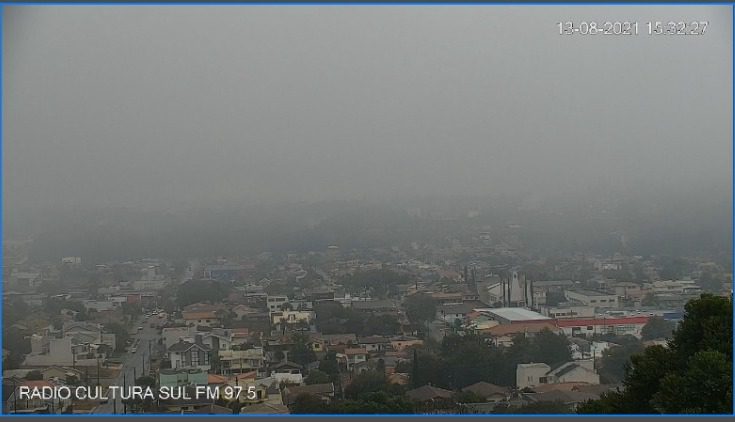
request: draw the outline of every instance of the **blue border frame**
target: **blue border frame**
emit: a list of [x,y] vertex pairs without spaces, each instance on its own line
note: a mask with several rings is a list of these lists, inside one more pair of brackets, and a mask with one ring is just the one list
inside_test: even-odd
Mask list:
[[[147,2],[133,3],[108,1],[85,2],[81,1],[61,2],[0,2],[0,239],[3,239],[3,208],[4,194],[3,190],[4,162],[2,143],[4,136],[4,80],[3,76],[4,62],[4,30],[5,6],[241,6],[409,6],[447,6],[451,7],[482,6],[686,6],[731,6],[732,44],[731,70],[732,74],[732,99],[731,104],[733,116],[731,145],[732,151],[731,160],[731,198],[734,202],[731,218],[732,228],[731,235],[732,249],[731,253],[735,254],[735,169],[733,165],[735,161],[735,1],[711,1],[698,3],[656,2],[604,2],[586,3],[542,1],[514,2],[510,1],[486,2],[459,1],[455,2],[412,2],[408,1],[388,2],[373,1],[333,2],[320,1],[310,2],[287,1],[267,2],[260,1],[254,2]],[[731,414],[558,414],[286,414],[127,414],[39,414],[27,415],[32,417],[65,418],[88,418],[92,417],[113,418],[233,418],[361,418],[395,417],[400,418],[518,418],[538,417],[543,418],[601,418],[639,417],[652,418],[731,418],[735,413],[735,402]],[[0,292],[4,292],[4,272],[0,270]],[[0,302],[0,327],[3,327],[3,298]],[[0,248],[0,269],[4,269],[4,253]],[[19,416],[3,412],[0,406],[0,416]],[[3,337],[0,333],[0,349],[3,349]],[[4,385],[0,382],[0,400]],[[735,276],[731,284],[735,290]],[[735,275],[735,262],[731,271]],[[735,376],[732,385],[735,387]]]
[[313,1],[307,2],[281,0],[274,2],[261,1],[245,2],[228,1],[206,2],[178,2],[152,1],[134,2],[112,1],[90,1],[50,2],[36,1],[0,2],[1,6],[206,6],[308,6],[333,6],[342,7],[365,6],[444,6],[448,7],[463,6],[561,6],[565,5],[574,6],[699,6],[723,6],[734,3],[727,1],[713,1],[697,3],[658,2],[610,2],[588,3],[562,2],[531,1],[521,2],[504,1],[494,2],[474,2],[470,1],[446,2],[413,2],[404,0],[395,2],[385,1],[365,1],[359,0],[352,2]]

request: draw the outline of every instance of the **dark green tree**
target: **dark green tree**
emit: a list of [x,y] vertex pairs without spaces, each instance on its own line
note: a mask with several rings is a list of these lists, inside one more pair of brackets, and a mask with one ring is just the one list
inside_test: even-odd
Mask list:
[[231,286],[227,283],[210,280],[190,280],[180,285],[177,291],[176,297],[178,306],[182,308],[193,303],[204,302],[218,302],[225,298],[231,291]]
[[732,374],[732,362],[722,353],[715,351],[700,351],[690,358],[685,373],[669,373],[661,382],[660,388],[653,398],[654,407],[662,413],[685,413],[689,414],[726,413],[732,413],[732,380],[722,374]]
[[41,380],[44,378],[43,377],[42,373],[38,370],[31,370],[26,374],[25,379],[28,380]]
[[643,340],[649,340],[665,338],[670,338],[675,328],[675,324],[660,317],[652,317],[642,329],[641,334]]
[[537,362],[552,364],[571,361],[571,352],[569,340],[563,333],[555,334],[548,329],[544,329],[531,339],[531,355],[532,361]]
[[626,369],[629,364],[631,356],[635,354],[640,353],[645,349],[643,345],[640,341],[637,341],[613,346],[603,352],[603,356],[600,360],[600,364],[599,372],[601,379],[604,383],[608,383],[615,384],[620,382],[625,378]]
[[335,351],[329,351],[325,356],[319,363],[319,370],[327,374],[333,382],[336,382],[339,376],[339,366],[337,360]]
[[290,360],[304,366],[316,360],[315,352],[308,346],[309,339],[308,335],[304,333],[297,333],[292,336],[292,340],[294,343],[291,349]]
[[354,377],[344,389],[345,397],[349,399],[356,399],[360,398],[367,393],[371,393],[381,391],[391,391],[401,388],[396,385],[388,384],[386,374],[375,371],[366,371]]
[[668,348],[653,346],[644,350],[642,354],[632,356],[623,381],[622,391],[605,394],[599,400],[586,403],[578,408],[578,413],[732,413],[732,299],[705,294],[685,305],[685,316],[675,331]]
[[434,320],[436,313],[436,302],[429,295],[418,293],[420,294],[415,294],[407,298],[405,304],[406,313],[410,321],[417,324],[421,324],[432,321]]
[[311,394],[304,393],[297,396],[290,408],[291,413],[296,414],[316,414],[331,413],[328,404],[318,397]]
[[365,321],[362,329],[359,334],[364,336],[377,335],[395,335],[399,333],[400,325],[398,321],[394,316],[388,315],[370,315]]
[[305,382],[307,385],[318,384],[322,384],[331,382],[330,375],[318,369],[314,369],[309,372],[309,375],[305,378]]

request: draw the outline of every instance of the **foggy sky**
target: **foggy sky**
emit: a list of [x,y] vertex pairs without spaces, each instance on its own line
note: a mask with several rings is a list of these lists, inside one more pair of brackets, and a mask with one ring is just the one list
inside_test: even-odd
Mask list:
[[[663,7],[331,6],[51,7],[5,7],[3,41],[3,183],[6,218],[25,210],[77,206],[127,206],[164,209],[223,201],[309,200],[384,197],[418,194],[517,194],[542,195],[605,187],[625,192],[643,189],[687,191],[715,184],[730,187],[732,147],[732,24],[730,7]],[[559,36],[556,21],[567,20],[638,20],[643,33],[648,20],[710,20],[707,35],[686,37]]]

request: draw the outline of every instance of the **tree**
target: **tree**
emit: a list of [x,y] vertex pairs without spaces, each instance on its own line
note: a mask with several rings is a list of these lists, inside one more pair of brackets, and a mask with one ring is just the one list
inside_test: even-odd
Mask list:
[[115,335],[115,351],[120,352],[124,351],[127,344],[126,343],[129,338],[129,333],[125,326],[119,323],[112,322],[104,324],[104,330]]
[[625,378],[626,368],[630,361],[631,356],[642,352],[645,349],[642,343],[632,336],[626,336],[617,340],[617,342],[614,341],[615,345],[604,351],[601,359],[599,372],[601,379],[604,383],[609,383],[613,384],[621,382]]
[[714,350],[723,353],[731,360],[733,355],[732,336],[732,300],[728,298],[703,294],[700,299],[689,301],[685,307],[685,316],[674,334],[673,341],[680,362],[685,364],[688,358],[701,350]]
[[336,356],[336,352],[330,350],[325,356],[319,363],[319,370],[327,374],[330,378],[332,382],[337,382],[339,375],[339,367]]
[[702,287],[702,289],[707,292],[718,293],[723,290],[724,275],[719,272],[715,273],[711,271],[704,271],[697,283]]
[[220,301],[226,297],[231,292],[231,286],[227,283],[211,280],[190,280],[180,285],[177,291],[176,297],[178,305],[182,308],[193,303],[204,302],[210,302],[212,303]]
[[339,401],[330,406],[330,413],[347,414],[408,414],[413,413],[413,405],[401,395],[392,394],[384,391],[375,392],[366,393],[358,400],[349,400]]
[[28,380],[43,380],[43,374],[38,370],[31,370],[26,374],[25,379]]
[[292,336],[294,344],[291,350],[291,359],[295,362],[301,365],[306,365],[316,360],[315,352],[309,347],[308,342],[309,340],[308,335],[301,333],[297,333]]
[[290,411],[294,414],[313,414],[330,413],[328,404],[318,397],[307,393],[302,393],[296,397]]
[[360,271],[342,278],[341,284],[352,293],[363,293],[367,290],[372,296],[382,298],[398,295],[398,284],[405,284],[409,282],[409,278],[406,274],[402,274],[391,270],[383,269],[378,270]]
[[496,412],[496,413],[511,414],[564,414],[573,413],[573,412],[570,406],[562,402],[539,402],[520,407],[510,407]]
[[686,260],[679,258],[662,257],[659,259],[661,266],[659,273],[660,277],[665,280],[673,280],[681,278],[688,270],[688,264]]
[[531,357],[533,362],[552,364],[571,361],[572,358],[569,340],[563,333],[556,334],[546,328],[532,338]]
[[312,369],[309,373],[305,380],[306,385],[319,384],[323,384],[331,382],[330,375],[323,371],[316,369]]
[[29,314],[29,307],[25,301],[19,297],[6,298],[3,307],[3,326],[8,327],[17,322]]
[[317,328],[324,334],[338,334],[353,333],[358,334],[363,333],[366,327],[366,316],[351,309],[345,308],[338,302],[324,301],[319,302],[315,305]]
[[88,295],[92,298],[96,298],[98,294],[98,290],[100,285],[99,276],[95,273],[91,273],[88,277],[86,286],[88,290]]
[[142,305],[139,303],[122,303],[122,310],[123,314],[131,317],[131,319],[139,316],[143,313],[142,310]]
[[487,401],[485,398],[471,391],[465,391],[454,394],[454,401],[457,403],[483,403]]
[[448,387],[447,383],[449,379],[445,375],[447,365],[441,357],[434,353],[424,350],[415,350],[412,362],[411,375],[411,385],[416,388],[426,384],[430,384],[444,388]]
[[[152,411],[155,407],[155,400],[149,397],[141,398],[137,396],[133,396],[132,398],[127,400],[123,400],[123,404],[124,403],[131,407],[131,409],[139,409],[145,411]],[[156,382],[154,377],[148,376],[143,376],[135,379],[135,385],[146,387],[154,387]]]
[[425,294],[419,293],[407,298],[405,303],[406,313],[411,322],[420,324],[432,321],[435,319],[436,311],[436,304],[433,298]]
[[732,406],[732,299],[703,294],[700,298],[690,301],[685,307],[685,315],[669,342],[669,347],[653,346],[647,348],[640,354],[631,356],[623,382],[623,390],[602,395],[600,400],[588,402],[577,409],[581,413],[731,413]]
[[394,316],[388,315],[370,315],[365,321],[362,330],[358,333],[364,336],[377,335],[393,335],[398,334],[400,328],[400,324]]
[[651,340],[655,339],[668,338],[672,335],[675,326],[671,321],[667,321],[660,317],[651,317],[642,329],[641,334],[643,340]]
[[656,303],[656,299],[654,294],[652,293],[647,293],[643,298],[641,301],[641,305],[644,306],[654,306]]
[[400,388],[399,386],[388,383],[387,378],[384,373],[376,371],[366,371],[355,376],[349,384],[345,387],[344,392],[346,398],[353,399],[358,399],[367,393],[370,393],[382,391],[393,391]]
[[732,362],[722,353],[715,351],[700,351],[690,358],[688,366],[684,373],[672,373],[666,376],[661,382],[660,388],[653,398],[654,407],[662,413],[692,413],[703,414],[708,413],[723,414],[732,412],[732,381],[722,374],[732,374]]
[[138,377],[135,381],[135,385],[146,387],[154,387],[156,383],[156,381],[155,377],[149,376],[140,376],[142,377]]

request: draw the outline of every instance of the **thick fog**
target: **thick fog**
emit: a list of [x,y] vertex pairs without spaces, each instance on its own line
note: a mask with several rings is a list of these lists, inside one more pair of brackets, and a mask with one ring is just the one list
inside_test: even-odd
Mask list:
[[[427,195],[516,195],[523,198],[548,198],[588,194],[643,198],[648,193],[710,193],[717,204],[731,204],[732,112],[732,16],[730,7],[659,7],[337,6],[6,7],[3,22],[3,198],[6,224],[10,227],[28,215],[109,207],[173,211],[192,206],[359,199],[368,200]],[[641,36],[560,36],[556,22],[567,20],[638,20]],[[703,36],[647,36],[646,21],[710,21]]]

